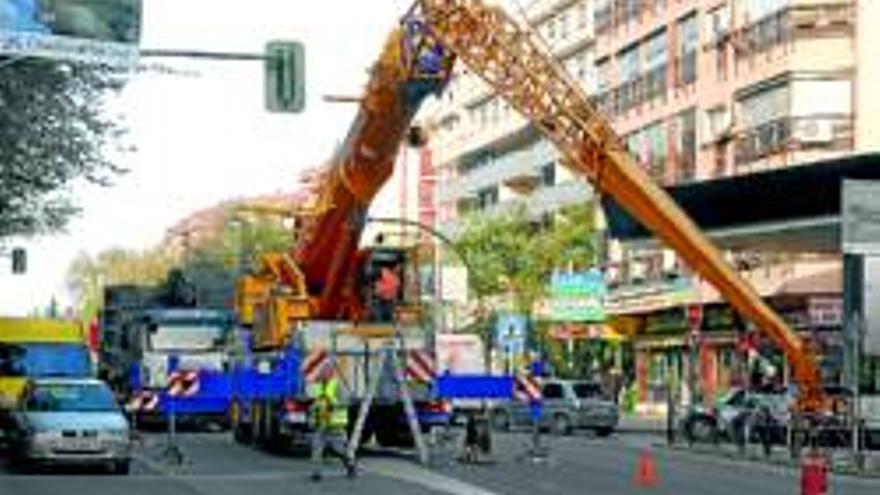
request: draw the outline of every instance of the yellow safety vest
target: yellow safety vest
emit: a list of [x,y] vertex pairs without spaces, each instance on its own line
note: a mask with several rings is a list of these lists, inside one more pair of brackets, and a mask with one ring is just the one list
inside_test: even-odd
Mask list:
[[309,396],[315,400],[313,407],[313,412],[316,416],[317,423],[318,427],[323,429],[342,430],[347,429],[348,419],[348,412],[346,408],[339,406],[338,387],[338,382],[336,378],[332,378],[325,383],[318,382],[311,385],[309,389]]

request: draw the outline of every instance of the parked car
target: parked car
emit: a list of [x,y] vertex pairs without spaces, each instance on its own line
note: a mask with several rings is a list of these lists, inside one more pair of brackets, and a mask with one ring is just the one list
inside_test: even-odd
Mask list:
[[716,442],[720,440],[728,440],[735,441],[742,438],[745,433],[745,426],[749,425],[750,440],[758,441],[761,435],[768,435],[772,443],[784,443],[789,416],[790,395],[786,394],[784,389],[766,389],[755,391],[735,387],[718,397],[714,405],[708,408],[700,403],[689,408],[680,422],[680,426],[686,439],[690,442]]
[[45,378],[28,381],[19,407],[14,414],[15,424],[12,436],[12,459],[15,465],[24,468],[40,465],[104,465],[116,474],[125,474],[129,472],[131,449],[128,422],[117,403],[109,387],[102,381],[89,378]]
[[[551,379],[544,382],[542,386],[542,414],[539,427],[548,428],[556,434],[568,434],[577,429],[592,429],[598,436],[607,436],[616,429],[619,419],[619,412],[616,402],[608,398],[597,382]],[[492,422],[496,429],[508,430],[512,427],[532,425],[530,405],[515,400],[495,405],[492,411]]]

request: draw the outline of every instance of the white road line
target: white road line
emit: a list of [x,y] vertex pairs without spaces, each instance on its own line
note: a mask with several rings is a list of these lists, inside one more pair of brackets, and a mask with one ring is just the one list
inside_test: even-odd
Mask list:
[[443,475],[408,462],[398,462],[387,460],[370,460],[361,464],[364,470],[379,475],[419,485],[432,490],[453,495],[501,495],[496,493],[451,477]]

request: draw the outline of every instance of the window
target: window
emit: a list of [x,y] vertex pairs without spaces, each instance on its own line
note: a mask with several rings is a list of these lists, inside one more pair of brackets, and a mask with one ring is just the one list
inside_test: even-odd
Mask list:
[[745,134],[737,141],[735,151],[735,159],[738,164],[751,162],[783,148],[789,139],[791,131],[790,127],[791,89],[789,83],[785,82],[747,95],[738,100],[740,122],[745,130]]
[[594,15],[594,20],[595,30],[598,35],[610,28],[612,24],[612,0],[596,0]]
[[621,76],[621,83],[618,89],[618,108],[622,111],[626,111],[639,102],[640,97],[637,93],[637,87],[636,83],[640,74],[640,65],[638,45],[634,45],[618,53],[618,58],[620,66]]
[[664,94],[666,90],[666,80],[668,57],[667,34],[665,28],[650,37],[645,42],[646,98],[652,98]]
[[581,0],[577,6],[577,23],[578,29],[583,29],[587,27],[589,19],[589,11],[587,3],[587,0]]
[[729,31],[731,19],[730,16],[730,8],[728,4],[724,4],[708,13],[705,24],[706,28],[705,38],[710,43],[719,43]]
[[675,133],[677,134],[676,144],[677,154],[676,160],[677,164],[676,182],[685,182],[694,180],[696,175],[696,149],[697,143],[696,120],[696,109],[691,109],[683,112],[674,118]]
[[564,398],[564,394],[563,389],[561,385],[557,383],[549,383],[551,384],[546,384],[543,388],[542,394],[544,399],[560,399]]
[[697,55],[699,39],[698,40],[697,17],[695,13],[679,22],[678,26],[679,32],[679,50],[680,64],[678,68],[678,79],[680,84],[685,85],[695,82],[697,77]]
[[541,167],[540,172],[540,180],[542,185],[546,187],[553,187],[556,183],[556,169],[555,164],[552,162]]
[[569,32],[569,18],[567,10],[563,10],[559,15],[559,36],[561,40],[565,40],[568,36]]
[[705,115],[705,128],[707,140],[715,141],[727,131],[731,123],[730,114],[727,107],[722,105],[706,110]]
[[746,23],[753,22],[772,14],[786,7],[790,4],[790,0],[739,0],[738,11],[742,12]]
[[555,40],[556,36],[556,25],[555,18],[551,17],[545,24],[546,28],[546,37],[548,41],[552,44]]
[[493,205],[497,204],[499,201],[499,190],[497,186],[493,186],[483,189],[479,190],[477,193],[477,202],[480,209],[486,209]]
[[657,180],[662,182],[665,178],[665,172],[667,157],[667,140],[666,129],[662,122],[657,122],[646,127],[643,131],[642,143],[641,144],[643,148],[644,162],[650,174]]

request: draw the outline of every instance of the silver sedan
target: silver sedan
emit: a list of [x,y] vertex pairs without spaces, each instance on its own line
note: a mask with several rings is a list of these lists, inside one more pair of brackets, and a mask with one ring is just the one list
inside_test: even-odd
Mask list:
[[129,472],[131,449],[128,422],[118,406],[110,390],[104,382],[93,379],[37,379],[30,382],[23,397],[19,410],[15,413],[16,425],[12,441],[13,461],[22,468],[37,465],[104,465],[117,474],[125,474]]

